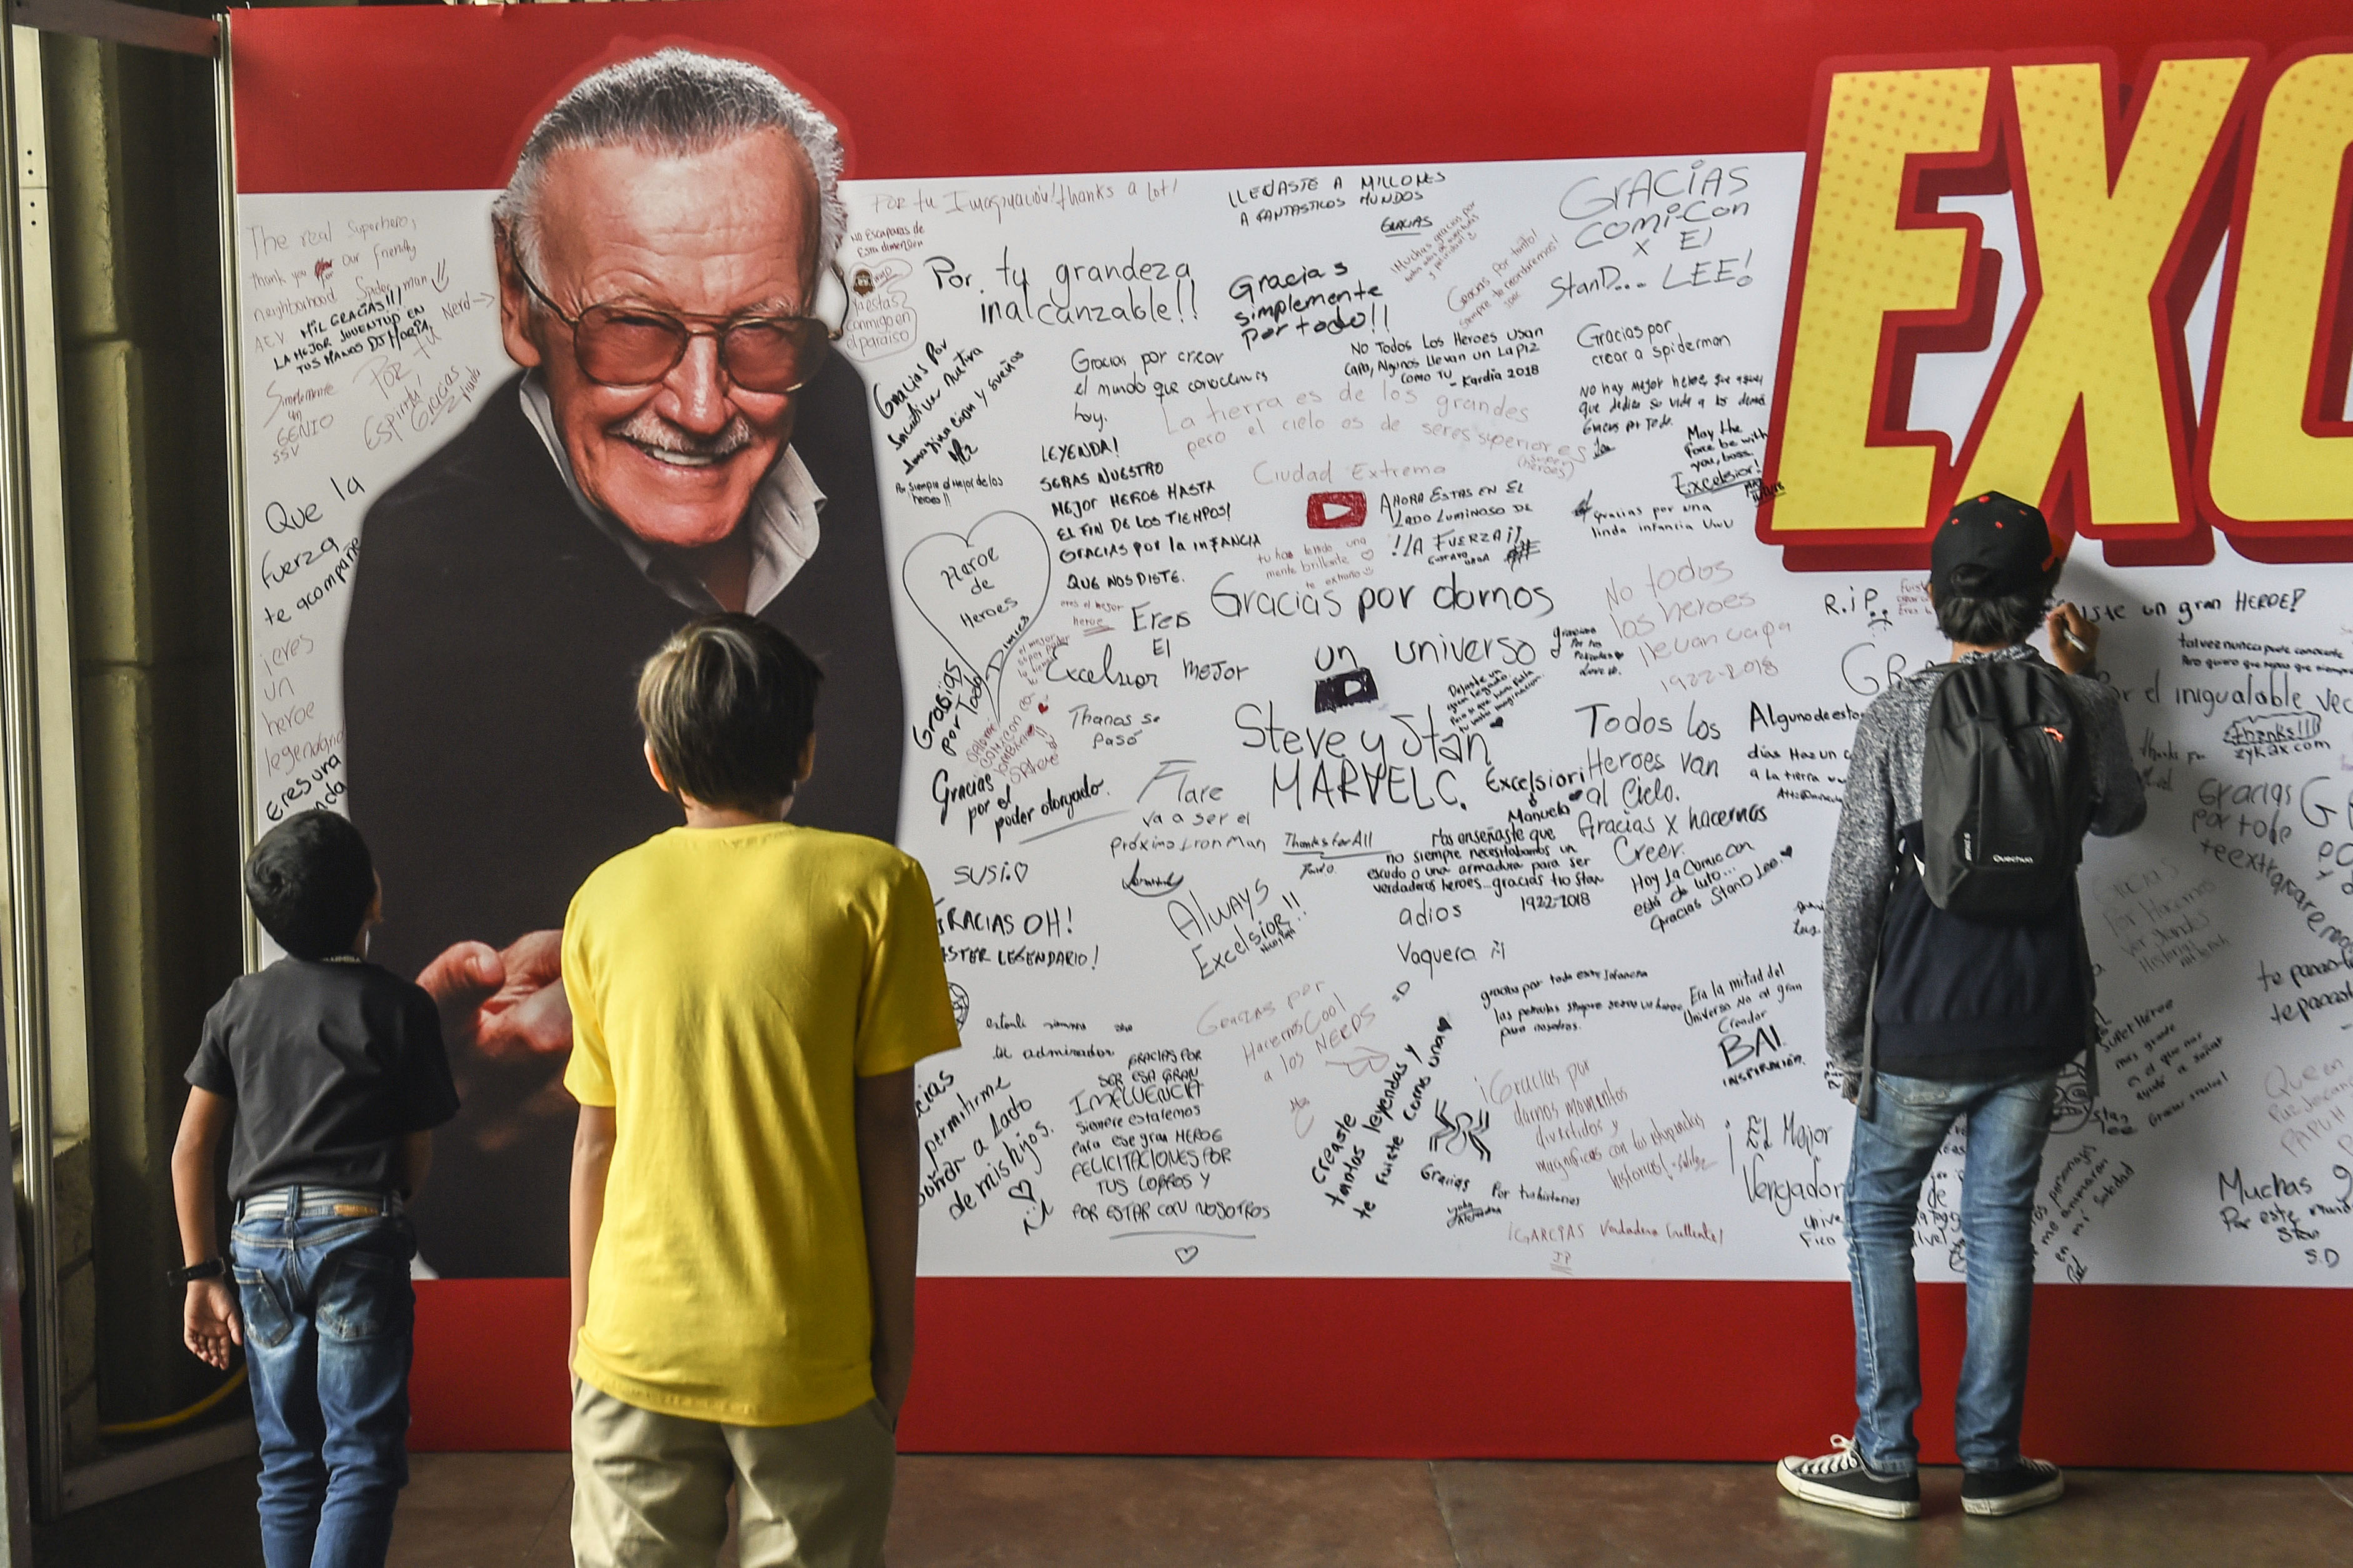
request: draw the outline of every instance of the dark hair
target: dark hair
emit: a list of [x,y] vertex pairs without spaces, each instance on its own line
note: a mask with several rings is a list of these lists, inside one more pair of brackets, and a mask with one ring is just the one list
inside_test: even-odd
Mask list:
[[304,960],[321,960],[351,952],[377,891],[372,858],[361,834],[346,818],[324,809],[311,809],[290,817],[261,837],[247,861],[243,879],[246,895],[261,926],[288,953]]
[[676,632],[645,665],[638,683],[637,715],[658,763],[671,789],[709,806],[763,810],[792,795],[803,752],[812,732],[821,670],[782,630],[744,614],[723,614],[698,618]]
[[1966,562],[1948,568],[1949,584],[1931,595],[1936,620],[1941,632],[1954,642],[1980,647],[2007,647],[2026,641],[2042,622],[2060,573],[2056,564],[2026,588],[2000,594],[1985,594],[1984,587],[1991,569]]

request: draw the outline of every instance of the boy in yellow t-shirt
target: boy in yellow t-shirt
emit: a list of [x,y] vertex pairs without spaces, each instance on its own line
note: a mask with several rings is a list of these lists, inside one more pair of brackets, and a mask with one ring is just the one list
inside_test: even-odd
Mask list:
[[958,1043],[927,881],[914,860],[881,841],[786,823],[794,785],[811,773],[818,669],[782,632],[748,616],[726,614],[690,623],[644,667],[637,700],[653,782],[678,800],[687,820],[594,871],[575,897],[564,928],[563,971],[575,1036],[565,1084],[581,1103],[571,1194],[574,1548],[580,1568],[712,1563],[726,1532],[728,1486],[738,1487],[744,1568],[858,1568],[879,1563],[892,1488],[895,1422],[911,1374],[919,1184],[913,1064]]

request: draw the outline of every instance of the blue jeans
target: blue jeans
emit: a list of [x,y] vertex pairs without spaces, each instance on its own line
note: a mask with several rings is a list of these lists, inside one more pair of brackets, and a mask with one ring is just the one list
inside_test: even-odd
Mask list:
[[374,1195],[295,1188],[280,1213],[254,1213],[282,1196],[264,1194],[242,1205],[232,1233],[232,1270],[239,1296],[261,1458],[259,1515],[267,1568],[381,1568],[386,1558],[396,1502],[408,1478],[406,1447],[414,1305],[408,1266],[416,1247],[411,1225],[399,1212],[364,1213]]
[[1955,1083],[1879,1074],[1873,1119],[1857,1117],[1844,1203],[1855,1325],[1858,1419],[1854,1442],[1869,1469],[1883,1476],[1911,1474],[1918,1468],[1913,1416],[1922,1400],[1914,1268],[1915,1226],[1923,1183],[1954,1121],[1968,1116],[1966,1163],[1959,1215],[1966,1252],[1967,1341],[1956,1401],[1956,1445],[1966,1468],[1994,1471],[2018,1462],[2034,1279],[2031,1213],[2054,1100],[2055,1073],[1992,1083]]

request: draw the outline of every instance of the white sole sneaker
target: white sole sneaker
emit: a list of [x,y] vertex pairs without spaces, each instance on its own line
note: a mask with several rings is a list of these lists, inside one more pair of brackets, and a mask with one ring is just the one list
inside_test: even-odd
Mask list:
[[1777,1465],[1776,1477],[1784,1490],[1802,1500],[1885,1520],[1898,1521],[1916,1519],[1921,1515],[1921,1503],[1915,1499],[1908,1500],[1876,1496],[1815,1480],[1798,1473],[1791,1461],[1785,1458]]
[[1961,1506],[1967,1514],[1977,1517],[2003,1517],[2055,1501],[2064,1494],[2064,1474],[2055,1474],[2046,1482],[2032,1489],[2004,1496],[1990,1498],[1963,1498]]

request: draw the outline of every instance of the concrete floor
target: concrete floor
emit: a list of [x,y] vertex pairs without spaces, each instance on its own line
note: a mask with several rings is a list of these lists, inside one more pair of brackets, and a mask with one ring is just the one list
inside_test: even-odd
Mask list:
[[[913,1457],[902,1460],[890,1551],[892,1568],[1577,1568],[1592,1565],[1820,1564],[1839,1568],[2032,1564],[2039,1568],[2306,1568],[2353,1564],[2353,1477],[2316,1475],[2076,1471],[2062,1504],[2006,1521],[1970,1521],[1958,1510],[1957,1470],[1928,1473],[1926,1520],[1891,1524],[1809,1507],[1781,1497],[1766,1466],[1556,1463]],[[558,1454],[420,1455],[396,1530],[392,1568],[566,1568],[567,1459]],[[79,1513],[38,1532],[38,1568],[259,1568],[249,1459]]]

